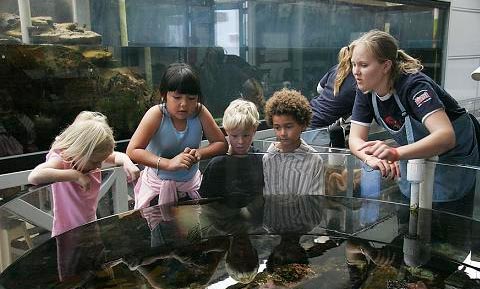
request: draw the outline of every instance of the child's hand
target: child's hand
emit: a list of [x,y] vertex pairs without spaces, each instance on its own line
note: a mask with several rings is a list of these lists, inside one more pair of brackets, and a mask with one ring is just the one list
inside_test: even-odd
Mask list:
[[78,178],[75,182],[79,184],[82,189],[82,190],[86,191],[90,190],[90,179],[87,175],[80,173],[79,174]]
[[128,161],[125,161],[123,165],[123,169],[126,174],[127,180],[127,182],[130,182],[135,180],[139,178],[140,172],[139,168],[128,159]]
[[196,149],[192,149],[188,147],[186,147],[184,151],[184,153],[187,153],[195,157],[196,161],[194,162],[197,162],[201,160],[201,156],[198,150]]
[[188,170],[196,161],[196,157],[188,153],[183,152],[178,155],[173,158],[173,159],[169,160],[168,169],[168,170],[172,171],[181,170],[183,169]]

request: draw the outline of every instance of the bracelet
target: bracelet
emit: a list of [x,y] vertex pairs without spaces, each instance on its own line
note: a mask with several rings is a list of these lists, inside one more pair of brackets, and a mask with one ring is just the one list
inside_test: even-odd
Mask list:
[[389,152],[393,157],[393,161],[392,159],[393,163],[394,161],[398,161],[400,157],[397,149],[395,148],[391,148],[390,147]]
[[159,171],[159,167],[161,159],[161,157],[158,157],[156,164],[156,168],[158,172]]

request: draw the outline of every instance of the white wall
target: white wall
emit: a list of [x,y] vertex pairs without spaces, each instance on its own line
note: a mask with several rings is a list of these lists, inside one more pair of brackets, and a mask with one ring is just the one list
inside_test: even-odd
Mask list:
[[446,2],[450,2],[450,17],[448,27],[447,44],[444,87],[458,100],[477,98],[480,105],[480,82],[474,81],[470,75],[473,70],[480,66],[480,0],[451,0]]

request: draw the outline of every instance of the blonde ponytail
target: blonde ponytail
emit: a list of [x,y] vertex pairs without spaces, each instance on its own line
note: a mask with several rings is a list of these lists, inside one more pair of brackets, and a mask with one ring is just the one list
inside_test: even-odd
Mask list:
[[337,72],[334,84],[334,96],[338,95],[341,86],[343,82],[351,71],[351,50],[352,50],[349,46],[345,46],[340,49],[340,50],[338,54],[338,61]]
[[396,52],[398,53],[397,58],[398,65],[398,69],[400,73],[416,73],[422,70],[423,70],[423,66],[420,61],[420,60],[416,59],[409,55],[405,52],[400,49]]

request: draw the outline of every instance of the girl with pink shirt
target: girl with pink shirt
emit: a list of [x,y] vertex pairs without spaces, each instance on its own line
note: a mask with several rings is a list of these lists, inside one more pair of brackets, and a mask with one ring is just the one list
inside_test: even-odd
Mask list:
[[79,114],[71,125],[55,138],[45,162],[35,167],[28,177],[28,182],[35,185],[51,183],[53,202],[53,222],[52,237],[89,222],[96,220],[96,211],[101,182],[101,174],[100,169],[103,162],[122,165],[129,181],[138,178],[139,170],[132,162],[126,154],[114,151],[114,141],[113,132],[102,113],[85,111]]

